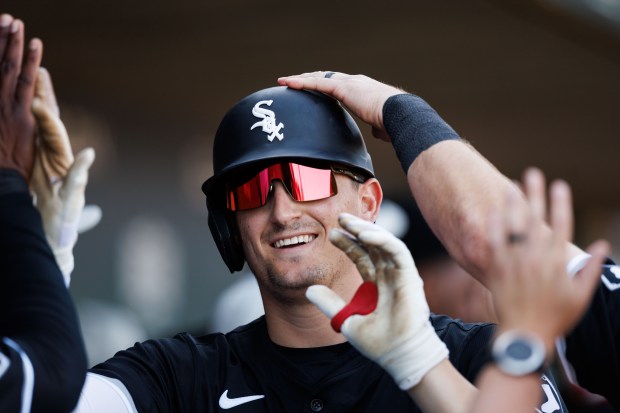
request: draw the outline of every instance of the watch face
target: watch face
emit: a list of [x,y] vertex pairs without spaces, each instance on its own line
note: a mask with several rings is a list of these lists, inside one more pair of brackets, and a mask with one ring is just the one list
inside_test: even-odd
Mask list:
[[541,370],[545,361],[545,347],[541,340],[536,336],[523,332],[513,330],[505,332],[498,336],[493,345],[493,358],[498,367],[504,372],[510,375],[516,376],[520,376],[533,373]]
[[517,338],[507,346],[506,350],[506,354],[510,357],[516,360],[526,360],[531,357],[532,357],[533,351],[530,343],[525,340],[521,338]]

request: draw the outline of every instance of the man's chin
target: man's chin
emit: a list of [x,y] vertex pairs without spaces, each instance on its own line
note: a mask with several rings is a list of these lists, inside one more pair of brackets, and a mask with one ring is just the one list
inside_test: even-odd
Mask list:
[[301,270],[275,271],[270,271],[268,274],[269,283],[278,290],[284,293],[289,292],[293,294],[301,291],[304,295],[307,288],[312,285],[319,284],[329,285],[332,278],[331,274],[321,267],[321,268],[314,267]]

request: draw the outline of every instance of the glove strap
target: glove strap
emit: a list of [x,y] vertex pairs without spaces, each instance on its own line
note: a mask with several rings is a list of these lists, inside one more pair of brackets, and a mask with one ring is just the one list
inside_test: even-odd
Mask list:
[[408,390],[416,386],[427,373],[442,361],[448,357],[449,353],[446,345],[437,335],[429,320],[414,334],[410,335],[403,342],[388,353],[377,359],[378,364],[388,371],[402,390]]

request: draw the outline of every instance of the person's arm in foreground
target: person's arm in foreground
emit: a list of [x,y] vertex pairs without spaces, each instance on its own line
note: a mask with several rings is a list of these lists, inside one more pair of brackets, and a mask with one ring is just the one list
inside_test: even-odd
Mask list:
[[[88,177],[88,170],[94,159],[94,150],[90,148],[83,149],[74,159],[68,135],[59,115],[59,111],[50,77],[47,71],[41,68],[37,75],[32,110],[37,123],[40,142],[35,158],[30,186],[36,197],[36,206],[41,214],[45,235],[64,278],[67,287],[74,264],[72,250],[84,221],[80,220],[84,206],[84,195]],[[88,372],[75,413],[136,412],[135,406],[126,388],[120,381]],[[91,215],[85,229],[91,228],[98,222],[99,214]],[[83,382],[85,374],[85,367],[81,377]]]
[[[544,176],[537,169],[529,169],[524,175],[524,186],[530,208],[527,212],[515,205],[518,195],[515,190],[508,194],[505,209],[493,211],[489,220],[490,237],[493,253],[491,257],[493,276],[490,286],[501,323],[496,338],[508,332],[532,335],[544,345],[547,360],[553,358],[556,338],[568,332],[579,320],[587,308],[598,281],[601,265],[608,251],[608,243],[600,241],[590,246],[588,250],[592,257],[582,271],[573,277],[568,276],[566,270],[566,243],[571,239],[573,222],[570,189],[565,182],[558,181],[551,184],[549,214],[552,233],[542,230],[538,222],[545,219],[546,209]],[[502,405],[502,412],[523,412],[536,405],[543,396],[540,392],[539,370],[519,375],[511,375],[499,368],[497,364],[490,364],[481,374],[477,382],[480,393],[471,411],[481,413],[497,411],[497,406]]]
[[24,57],[24,27],[22,22],[5,13],[0,18],[0,133],[0,258],[2,287],[0,293],[0,412],[34,411],[70,411],[76,404],[86,373],[86,356],[75,309],[44,235],[40,217],[34,207],[28,188],[34,164],[36,127],[31,110],[35,79],[42,55],[42,42],[37,39],[31,40]]
[[[362,120],[371,126],[375,137],[392,143],[407,177],[408,184],[423,215],[433,230],[454,258],[470,273],[485,285],[489,285],[490,251],[487,218],[490,212],[501,207],[504,193],[515,185],[460,137],[428,104],[418,97],[365,76],[336,73],[325,79],[325,72],[314,72],[278,79],[279,84],[299,89],[317,90],[336,99]],[[567,243],[567,260],[583,252],[571,244]],[[519,197],[518,204],[520,208],[528,208],[524,197]]]
[[[503,206],[503,194],[516,186],[457,135],[455,131],[421,98],[361,75],[353,76],[341,73],[325,78],[326,72],[315,72],[278,79],[279,84],[323,92],[341,101],[350,111],[372,126],[373,133],[377,138],[391,142],[406,174],[409,186],[425,218],[435,233],[462,267],[488,287],[492,281],[492,247],[490,243],[487,215]],[[617,352],[619,336],[614,309],[617,301],[618,265],[601,268],[601,282],[592,304],[585,317],[567,337],[566,359],[574,365],[577,380],[583,380],[586,388],[604,395],[615,406],[620,407],[617,391],[620,381],[620,373]],[[572,276],[580,270],[588,259],[588,255],[571,243],[566,242],[567,273]],[[516,202],[518,208],[528,209],[524,194],[520,194]],[[538,224],[547,232],[550,228],[541,220]],[[589,339],[594,337],[598,344],[592,345]]]
[[[315,285],[308,288],[306,296],[332,320],[332,327],[343,334],[362,353],[380,365],[390,374],[401,389],[407,391],[424,412],[466,412],[477,391],[448,361],[448,348],[438,337],[429,320],[430,313],[423,290],[423,283],[414,264],[411,254],[404,243],[388,231],[372,223],[348,214],[341,214],[339,223],[348,234],[341,231],[333,231],[330,235],[331,242],[347,254],[356,265],[365,282],[349,305],[327,286]],[[364,309],[351,315],[348,309]]]
[[[378,82],[365,76],[336,73],[327,79],[325,71],[279,78],[278,83],[294,88],[314,90],[325,93],[339,100],[353,113],[371,126],[376,137],[392,143],[407,177],[410,188],[431,228],[447,247],[452,256],[469,272],[488,287],[492,281],[491,262],[492,252],[486,218],[490,212],[502,207],[504,194],[515,186],[455,133],[426,102],[397,88]],[[567,242],[566,266],[571,265],[569,273],[574,275],[589,257],[575,246]],[[606,380],[614,380],[618,375],[613,363],[606,363],[605,358],[597,356],[589,359],[595,359],[598,369],[605,369]],[[527,209],[529,205],[521,194],[516,201],[518,208]],[[598,326],[605,326],[598,316],[593,322]],[[551,231],[542,220],[538,224],[546,231]],[[610,335],[609,328],[600,334]],[[591,363],[584,368],[592,370]],[[576,374],[584,374],[583,369]]]

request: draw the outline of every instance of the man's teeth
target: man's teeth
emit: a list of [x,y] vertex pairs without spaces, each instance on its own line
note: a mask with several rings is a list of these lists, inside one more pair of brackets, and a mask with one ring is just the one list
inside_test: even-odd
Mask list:
[[275,248],[280,248],[286,246],[294,245],[299,244],[305,244],[310,242],[315,238],[314,235],[303,235],[299,236],[295,236],[290,238],[279,240],[274,243]]

